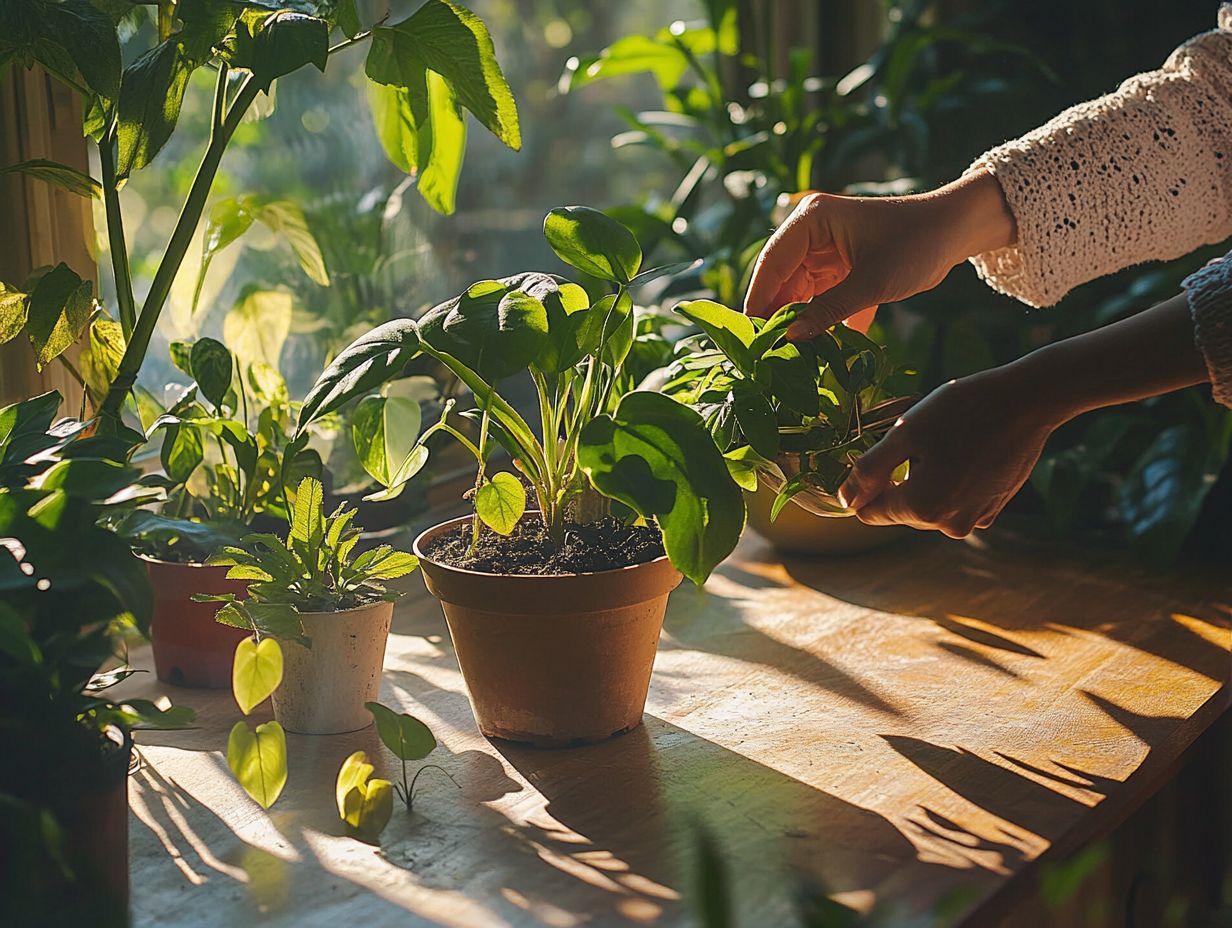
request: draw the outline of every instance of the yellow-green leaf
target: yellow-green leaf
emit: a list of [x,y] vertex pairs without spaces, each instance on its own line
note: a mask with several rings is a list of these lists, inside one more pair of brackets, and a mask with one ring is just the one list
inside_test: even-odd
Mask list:
[[239,359],[249,363],[261,361],[277,369],[282,348],[290,331],[293,309],[293,298],[289,292],[256,290],[246,293],[225,316],[223,327],[223,341]]
[[271,721],[258,725],[255,732],[242,719],[231,729],[227,746],[227,763],[238,782],[253,799],[264,808],[269,808],[277,799],[285,785],[287,777],[285,732],[277,722]]
[[336,801],[340,817],[359,837],[369,841],[375,841],[388,823],[393,810],[393,792],[391,783],[385,779],[371,778],[374,768],[367,760],[365,752],[357,751],[347,758],[340,769],[336,784]]
[[246,638],[237,645],[233,663],[233,691],[237,704],[245,715],[270,696],[281,682],[283,673],[283,656],[281,648],[274,638],[266,638],[258,642],[251,638]]
[[507,472],[499,472],[480,487],[475,496],[475,507],[477,515],[491,529],[501,535],[507,536],[511,533],[524,512],[526,504],[526,492],[518,478]]

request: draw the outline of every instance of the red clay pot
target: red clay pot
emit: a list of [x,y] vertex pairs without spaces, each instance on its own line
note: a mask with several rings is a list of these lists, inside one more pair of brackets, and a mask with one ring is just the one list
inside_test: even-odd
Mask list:
[[250,634],[243,630],[219,624],[214,620],[219,604],[214,602],[192,602],[191,595],[232,593],[243,597],[247,587],[246,581],[226,580],[227,567],[174,563],[144,557],[154,596],[154,609],[151,624],[151,638],[157,676],[159,680],[178,686],[205,688],[227,688],[231,687],[233,655],[237,644]]
[[485,735],[542,747],[564,747],[601,741],[640,725],[668,596],[683,578],[665,557],[639,565],[602,572],[549,576],[497,575],[456,568],[432,560],[424,551],[435,538],[471,524],[469,516],[436,526],[419,535],[414,544],[429,591],[440,600],[480,731]]

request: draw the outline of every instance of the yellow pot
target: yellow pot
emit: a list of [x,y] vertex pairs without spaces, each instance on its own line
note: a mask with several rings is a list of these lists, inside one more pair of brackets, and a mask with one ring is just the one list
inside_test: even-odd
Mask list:
[[853,516],[819,516],[791,502],[784,507],[775,521],[771,522],[770,513],[776,492],[760,483],[757,491],[745,493],[748,512],[748,525],[780,551],[784,553],[834,556],[861,553],[892,543],[911,530],[901,526],[868,526]]

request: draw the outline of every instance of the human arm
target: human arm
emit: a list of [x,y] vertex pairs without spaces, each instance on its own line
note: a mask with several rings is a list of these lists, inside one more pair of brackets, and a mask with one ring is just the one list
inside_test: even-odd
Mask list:
[[[945,384],[911,409],[878,444],[857,461],[839,496],[868,524],[899,523],[961,537],[990,524],[1027,479],[1052,431],[1071,419],[1091,410],[1138,400],[1208,381],[1207,364],[1194,342],[1190,302],[1183,293],[1141,313],[1102,328],[1048,345],[1012,363]],[[893,485],[890,474],[903,460],[911,460],[908,480]]]

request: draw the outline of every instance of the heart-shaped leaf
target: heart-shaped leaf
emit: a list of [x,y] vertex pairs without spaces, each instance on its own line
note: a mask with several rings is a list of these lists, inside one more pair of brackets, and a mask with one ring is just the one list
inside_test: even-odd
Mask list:
[[204,337],[196,341],[192,346],[190,354],[190,365],[192,374],[198,385],[200,393],[216,407],[220,406],[231,385],[233,368],[233,358],[231,352],[220,342],[212,338]]
[[283,673],[283,653],[277,641],[272,638],[265,638],[258,642],[252,638],[246,638],[237,645],[234,655],[232,680],[234,697],[242,712],[246,715],[271,695],[281,682]]
[[489,528],[503,536],[511,534],[525,511],[527,497],[525,489],[516,476],[507,472],[500,472],[484,483],[477,492],[475,498],[475,509],[478,516]]
[[336,801],[340,818],[358,836],[365,841],[375,842],[390,820],[393,808],[393,791],[390,781],[370,776],[374,770],[363,751],[357,751],[348,757],[341,766],[336,783]]
[[272,721],[258,725],[254,731],[241,719],[231,730],[227,745],[227,763],[239,783],[258,804],[267,809],[275,802],[285,786],[287,777],[285,732],[278,722]]
[[436,739],[427,725],[410,715],[396,712],[377,702],[368,702],[364,704],[374,717],[378,734],[385,745],[395,756],[404,761],[418,760],[427,756],[437,745]]

